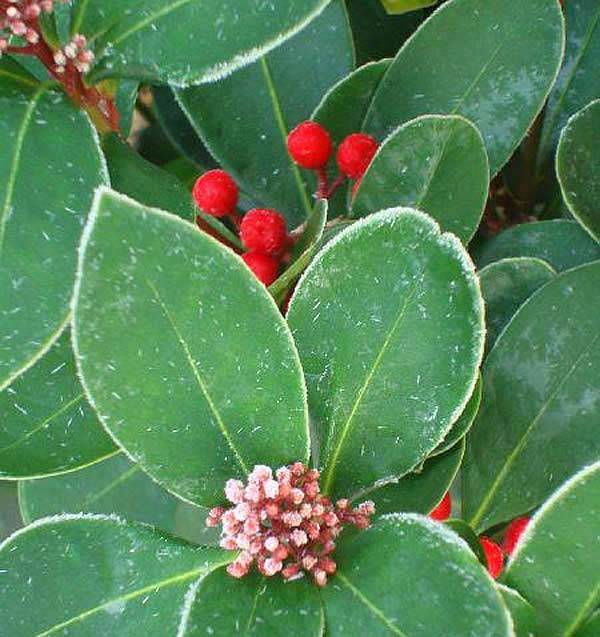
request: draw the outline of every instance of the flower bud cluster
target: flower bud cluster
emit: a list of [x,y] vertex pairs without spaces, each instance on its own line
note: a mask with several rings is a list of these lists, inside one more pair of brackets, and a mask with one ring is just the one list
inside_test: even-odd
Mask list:
[[37,44],[41,38],[37,26],[37,20],[42,13],[49,13],[53,11],[55,1],[63,2],[66,0],[0,0],[0,55],[8,48],[10,36],[14,36],[23,39],[31,45]]
[[226,570],[236,579],[245,576],[255,562],[260,573],[268,577],[280,574],[286,580],[291,580],[310,574],[316,584],[322,588],[337,569],[333,556],[336,540],[345,525],[352,525],[363,530],[370,525],[370,517],[376,509],[370,500],[352,509],[348,500],[342,499],[333,504],[330,499],[320,493],[319,472],[299,462],[279,469],[274,473],[268,466],[257,465],[250,474],[246,484],[239,480],[228,480],[225,489],[225,496],[233,506],[229,508],[219,507],[210,510],[206,523],[210,528],[222,524],[221,547],[228,550],[240,550],[239,554]]
[[87,50],[87,42],[86,37],[80,34],[76,34],[69,43],[59,50],[54,53],[55,72],[60,73],[64,73],[69,63],[73,65],[75,69],[81,73],[85,73],[89,71],[95,55],[89,50]]

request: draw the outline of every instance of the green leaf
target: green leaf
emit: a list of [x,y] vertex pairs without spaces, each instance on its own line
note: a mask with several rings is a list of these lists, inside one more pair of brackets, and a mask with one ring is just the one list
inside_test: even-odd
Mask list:
[[13,63],[8,63],[0,74],[0,135],[3,141],[0,147],[0,291],[0,390],[8,386],[15,378],[38,360],[58,337],[68,321],[69,305],[75,277],[76,249],[91,201],[93,188],[108,181],[96,134],[86,116],[72,106],[65,95],[51,91],[49,85],[36,85]]
[[475,384],[483,346],[483,308],[476,277],[466,251],[455,236],[441,233],[437,224],[423,213],[409,209],[393,209],[365,218],[339,234],[315,258],[298,285],[288,310],[288,320],[299,348],[309,392],[309,406],[320,445],[320,464],[323,468],[323,491],[348,496],[379,481],[393,481],[419,464],[439,444],[467,403]]
[[119,128],[126,139],[129,136],[132,126],[133,119],[135,111],[139,88],[139,83],[135,80],[129,80],[125,79],[118,82],[115,95],[115,105],[120,115]]
[[470,122],[459,116],[445,116],[426,115],[406,123],[388,137],[378,151],[362,180],[352,203],[352,217],[363,217],[375,211],[394,206],[409,206],[425,211],[436,220],[444,231],[454,232],[466,245],[478,227],[487,200],[489,183],[489,169],[484,142],[479,132]]
[[581,629],[576,632],[576,637],[597,637],[600,632],[600,610],[597,610],[591,617],[584,625]]
[[312,257],[316,251],[318,244],[322,237],[327,220],[328,200],[320,199],[317,203],[311,215],[307,221],[301,237],[294,247],[293,256],[293,261],[281,276],[269,287],[269,291],[278,302],[283,301],[286,293],[290,287],[297,279],[309,264]]
[[217,543],[215,529],[208,529],[205,525],[207,509],[191,505],[175,498],[149,478],[138,465],[133,464],[122,453],[92,466],[66,475],[36,480],[24,480],[19,483],[19,504],[24,521],[28,523],[40,518],[65,512],[116,514],[127,520],[149,524],[165,532],[197,544],[208,545]]
[[0,479],[20,479],[62,473],[88,465],[115,453],[115,446],[100,425],[94,412],[88,404],[78,378],[70,340],[70,331],[66,330],[61,337],[40,360],[0,394]]
[[379,86],[364,123],[364,130],[380,138],[384,137],[400,125],[423,114],[433,113],[462,115],[474,123],[482,134],[486,144],[492,174],[496,174],[512,154],[543,106],[560,67],[564,48],[564,20],[557,0],[531,0],[527,2],[508,3],[504,0],[451,0],[440,7],[402,48]]
[[145,160],[117,135],[111,135],[104,138],[103,147],[107,161],[112,187],[117,191],[129,196],[146,205],[160,208],[178,215],[184,219],[194,221],[196,214],[192,201],[191,194],[178,179],[155,165]]
[[546,262],[529,256],[503,259],[490,264],[481,270],[479,275],[482,292],[486,306],[486,315],[487,333],[486,348],[488,352],[493,346],[501,332],[521,305],[540,287],[552,279],[557,274]]
[[484,388],[481,408],[467,439],[467,452],[463,470],[463,514],[479,532],[523,514],[538,506],[565,478],[600,455],[600,447],[594,415],[600,392],[594,370],[600,362],[600,300],[597,294],[600,261],[560,274],[535,293],[517,312],[496,343],[486,360],[483,370]]
[[427,7],[437,4],[438,0],[380,0],[388,13],[395,15],[406,13]]
[[464,453],[464,443],[459,443],[450,450],[424,462],[423,466],[401,478],[397,483],[392,483],[361,494],[355,499],[362,502],[366,497],[375,503],[377,515],[395,512],[414,512],[426,514],[430,513],[440,502],[452,483],[460,467]]
[[482,392],[482,382],[481,375],[478,375],[477,383],[469,400],[460,416],[452,426],[450,430],[443,440],[430,455],[433,456],[443,453],[454,447],[458,442],[464,438],[470,429],[476,417],[480,407]]
[[42,520],[19,531],[0,546],[0,605],[4,625],[11,637],[24,637],[54,635],[78,635],[85,637],[104,635],[175,635],[179,621],[179,609],[186,590],[191,583],[230,561],[235,554],[209,548],[197,547],[160,535],[147,527],[124,523],[117,518],[104,516],[66,515]]
[[477,558],[481,564],[486,565],[486,558],[480,540],[471,527],[464,521],[460,519],[454,519],[452,518],[445,521],[444,525],[453,531],[466,542],[472,552]]
[[323,10],[329,0],[279,0],[275,5],[256,0],[247,0],[243,3],[217,0],[130,0],[125,7],[122,0],[78,0],[74,3],[72,31],[84,34],[93,43],[97,61],[89,77],[94,82],[107,77],[133,77],[150,81],[157,81],[179,86],[215,81],[256,60],[301,30]]
[[507,230],[483,244],[473,255],[479,269],[497,260],[514,257],[533,257],[547,262],[555,271],[560,272],[600,259],[600,246],[574,221],[562,219],[521,224]]
[[575,634],[600,602],[600,556],[598,532],[600,525],[600,508],[597,503],[600,490],[600,462],[596,462],[576,474],[557,490],[533,517],[518,545],[503,577],[508,585],[518,590],[537,610],[540,625],[539,634],[545,637],[564,637]]
[[538,635],[537,628],[537,617],[534,609],[517,591],[502,584],[498,583],[497,586],[503,598],[505,604],[509,610],[514,624],[516,637],[535,637]]
[[308,458],[309,447],[305,392],[298,356],[286,325],[271,297],[238,256],[190,224],[159,210],[146,208],[105,188],[98,191],[82,245],[74,310],[74,341],[76,354],[85,387],[104,425],[126,450],[155,480],[184,499],[209,506],[222,499],[225,480],[243,476],[256,464],[279,465]]
[[600,6],[596,0],[571,0],[563,4],[566,21],[566,47],[565,58],[557,80],[548,99],[538,151],[538,167],[543,168],[552,154],[557,143],[561,131],[567,123],[568,118],[598,96],[598,75],[600,71]]
[[181,613],[182,617],[177,637],[198,637],[210,634],[227,636],[240,634],[269,637],[322,637],[324,629],[324,618],[318,588],[307,578],[285,583],[280,577],[268,578],[252,573],[242,579],[233,578],[220,568],[190,587]]
[[300,170],[288,155],[286,141],[289,131],[299,123],[307,119],[325,91],[353,68],[354,58],[346,11],[342,0],[335,0],[306,30],[257,62],[220,82],[175,92],[180,104],[203,141],[224,168],[233,174],[242,189],[262,205],[278,209],[292,226],[302,223],[311,212],[313,206],[307,183],[312,174]]
[[564,200],[573,216],[596,241],[600,243],[600,211],[598,202],[600,198],[600,158],[597,147],[600,143],[600,98],[590,104],[571,118],[561,135],[557,152],[556,163],[557,174]]
[[513,635],[508,614],[492,581],[465,543],[444,526],[417,515],[397,514],[381,518],[367,530],[348,538],[341,537],[336,555],[338,571],[331,583],[322,590],[329,636],[354,635],[413,637],[431,637],[435,635],[505,637]]

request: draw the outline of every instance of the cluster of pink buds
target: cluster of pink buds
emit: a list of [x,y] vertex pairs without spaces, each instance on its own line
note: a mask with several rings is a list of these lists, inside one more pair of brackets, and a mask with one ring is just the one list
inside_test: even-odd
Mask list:
[[207,526],[212,527],[222,524],[221,547],[228,550],[240,550],[239,556],[226,568],[229,574],[237,578],[245,576],[255,562],[260,573],[268,577],[281,573],[284,580],[292,580],[310,574],[317,585],[322,587],[336,570],[336,563],[332,558],[336,540],[345,525],[352,525],[363,530],[370,525],[370,517],[375,511],[374,503],[367,501],[352,509],[348,500],[342,499],[333,504],[330,499],[320,493],[319,472],[299,463],[278,469],[274,476],[271,468],[258,464],[249,475],[247,485],[239,480],[228,480],[225,489],[226,498],[235,506],[230,508],[218,507],[211,510],[206,521]]
[[56,65],[55,72],[60,73],[65,73],[68,63],[72,63],[75,69],[81,73],[85,73],[89,71],[92,63],[94,59],[94,55],[91,51],[87,49],[87,42],[86,37],[80,34],[76,34],[69,43],[59,50],[54,53],[54,61]]
[[[54,0],[0,0],[0,55],[8,48],[10,36],[15,36],[21,38],[34,45],[38,43],[40,39],[37,23],[38,17],[43,13],[49,13],[53,11],[54,7]],[[66,0],[58,0],[63,2]]]

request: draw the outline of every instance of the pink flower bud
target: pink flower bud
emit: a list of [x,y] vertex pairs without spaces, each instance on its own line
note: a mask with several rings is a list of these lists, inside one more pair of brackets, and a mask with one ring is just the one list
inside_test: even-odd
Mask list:
[[268,557],[265,561],[263,566],[264,570],[264,574],[268,576],[272,576],[282,570],[283,566],[282,562]]
[[273,536],[269,536],[265,541],[264,545],[266,549],[270,552],[271,552],[275,551],[278,547],[279,546],[279,542],[277,538]]
[[308,542],[308,537],[306,533],[301,530],[297,529],[292,532],[291,537],[292,542],[298,547],[305,546]]
[[315,569],[313,572],[313,577],[316,584],[320,587],[324,587],[327,583],[327,575],[325,571],[321,569]]
[[264,482],[263,487],[264,493],[267,498],[276,498],[279,494],[279,484],[276,480],[269,479]]

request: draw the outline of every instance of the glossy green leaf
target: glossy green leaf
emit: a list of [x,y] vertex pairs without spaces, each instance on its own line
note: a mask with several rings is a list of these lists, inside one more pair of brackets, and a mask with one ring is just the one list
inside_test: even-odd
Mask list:
[[19,504],[24,521],[28,523],[43,517],[69,512],[116,514],[127,520],[148,524],[170,534],[198,544],[207,545],[216,543],[217,534],[216,529],[208,529],[205,524],[207,509],[191,505],[177,499],[149,478],[138,465],[133,464],[122,453],[92,466],[66,475],[36,480],[24,480],[19,483]]
[[570,0],[563,4],[566,21],[566,47],[565,58],[557,80],[549,97],[545,113],[542,133],[538,150],[538,163],[542,169],[552,154],[562,130],[571,116],[599,95],[598,79],[600,71],[600,6],[596,0]]
[[64,329],[68,319],[69,305],[75,277],[76,249],[90,205],[94,187],[108,180],[96,136],[87,116],[73,107],[63,94],[51,91],[49,85],[35,85],[24,72],[18,72],[15,62],[0,69],[0,134],[2,141],[0,152],[0,391],[43,355]]
[[325,492],[344,496],[372,486],[377,481],[392,481],[414,468],[439,444],[465,406],[475,386],[483,345],[483,306],[471,261],[456,236],[441,233],[437,224],[423,213],[410,209],[390,209],[356,222],[351,228],[338,234],[315,258],[298,285],[288,310],[288,320],[298,345],[308,387],[310,410],[320,445],[320,464],[323,468],[322,485]]
[[469,400],[460,416],[452,426],[450,430],[443,440],[430,455],[435,456],[445,452],[454,447],[460,440],[464,438],[471,427],[476,417],[480,407],[482,392],[482,382],[481,375],[479,375],[473,392]]
[[380,138],[385,137],[400,125],[423,114],[433,113],[462,115],[474,123],[482,134],[486,144],[492,174],[496,174],[512,154],[544,104],[561,64],[564,46],[564,20],[557,0],[530,0],[526,2],[509,3],[504,0],[451,0],[442,5],[419,29],[401,50],[379,86],[364,123],[364,130]]
[[297,354],[287,327],[271,297],[237,255],[188,223],[172,215],[142,205],[103,188],[97,194],[82,246],[74,311],[74,345],[84,385],[104,425],[134,459],[157,481],[184,499],[209,506],[222,499],[225,480],[246,474],[255,464],[280,465],[307,459],[309,446],[304,384]]
[[585,623],[581,629],[576,632],[575,637],[597,637],[600,633],[600,609],[591,616],[589,620]]
[[194,128],[223,167],[232,173],[244,191],[263,205],[278,209],[292,226],[300,224],[311,213],[313,205],[306,180],[312,175],[296,166],[287,153],[286,138],[291,129],[308,118],[325,91],[352,70],[354,64],[353,47],[343,0],[335,0],[310,26],[284,45],[250,66],[217,83],[178,91],[177,97]]
[[430,637],[440,635],[458,637],[486,636],[487,637],[513,636],[508,614],[492,581],[465,543],[444,526],[417,515],[397,514],[381,518],[367,530],[346,539],[342,536],[336,556],[339,571],[321,593],[324,601],[328,636],[349,635]]
[[400,479],[397,483],[393,483],[365,492],[356,498],[357,502],[367,499],[372,500],[376,506],[377,515],[395,512],[413,512],[426,514],[432,511],[440,502],[452,483],[460,467],[464,453],[464,443],[459,443],[450,450],[435,457],[426,460],[423,465]]
[[115,449],[113,442],[100,425],[95,414],[87,402],[76,372],[76,367],[68,329],[42,358],[0,394],[0,479],[18,479],[55,474],[73,470],[92,463],[114,453]]
[[125,138],[128,137],[131,130],[139,89],[139,83],[135,80],[125,79],[118,82],[115,95],[115,105],[120,115],[119,126],[121,132]]
[[290,287],[299,277],[309,264],[312,257],[316,251],[318,244],[322,237],[327,220],[327,215],[328,207],[327,200],[321,199],[317,203],[312,213],[307,222],[301,237],[294,247],[293,253],[292,262],[285,271],[268,289],[277,301],[282,301],[287,291]]
[[0,546],[0,605],[3,621],[3,630],[11,637],[25,637],[53,635],[76,635],[82,637],[152,635],[176,635],[181,603],[189,584],[231,560],[231,554],[217,549],[197,547],[160,535],[147,527],[124,523],[117,518],[102,516],[67,515],[38,521],[15,534]]
[[533,257],[546,261],[555,271],[560,272],[600,259],[600,247],[575,221],[562,219],[521,224],[507,230],[485,243],[475,251],[474,258],[479,269],[497,260],[514,257]]
[[595,416],[600,394],[595,371],[600,362],[600,299],[597,293],[600,276],[600,261],[560,274],[539,290],[519,309],[498,340],[486,360],[483,370],[483,400],[478,416],[467,438],[467,452],[463,470],[463,514],[480,531],[522,515],[540,504],[567,477],[582,466],[596,459],[600,452]]
[[600,462],[596,462],[575,475],[556,491],[534,516],[521,539],[503,576],[506,583],[520,592],[537,610],[540,624],[539,633],[545,637],[566,637],[575,634],[600,602],[600,539],[598,533],[600,526],[600,509],[598,497],[600,490]]
[[552,279],[557,274],[546,262],[536,258],[528,257],[517,257],[500,260],[490,264],[481,270],[479,275],[482,292],[486,306],[486,324],[487,328],[486,347],[488,351],[492,348],[502,330],[522,304],[540,287]]
[[593,102],[571,118],[561,135],[557,152],[556,165],[557,174],[564,200],[573,216],[596,241],[600,243],[600,155],[597,150],[600,143],[600,99]]
[[453,232],[466,244],[477,230],[487,200],[489,183],[489,168],[484,142],[478,130],[463,117],[426,115],[407,123],[391,134],[379,149],[362,180],[352,203],[352,217],[365,216],[375,211],[394,206],[409,206],[425,211],[436,220],[444,231]]
[[535,610],[518,592],[513,589],[501,584],[496,584],[499,590],[505,603],[509,610],[514,624],[516,637],[535,637],[539,634],[537,631],[537,618]]
[[181,613],[182,617],[177,637],[198,637],[208,635],[242,635],[258,637],[322,637],[324,628],[324,617],[318,590],[310,579],[305,578],[291,582],[285,582],[279,577],[265,578],[254,572],[240,580],[233,578],[220,568],[191,586]]
[[437,4],[438,0],[380,0],[388,13],[395,15],[406,13],[427,7]]
[[93,44],[97,61],[91,73],[92,81],[115,76],[134,77],[146,80],[155,80],[179,86],[215,81],[254,61],[301,30],[323,10],[329,0],[278,0],[276,5],[256,0],[247,0],[243,3],[219,0],[129,0],[125,7],[122,0],[75,0],[71,32],[85,34]]
[[486,558],[479,538],[471,527],[463,520],[455,518],[450,518],[444,522],[444,525],[449,528],[466,542],[470,549],[477,558],[481,564],[486,564]]

